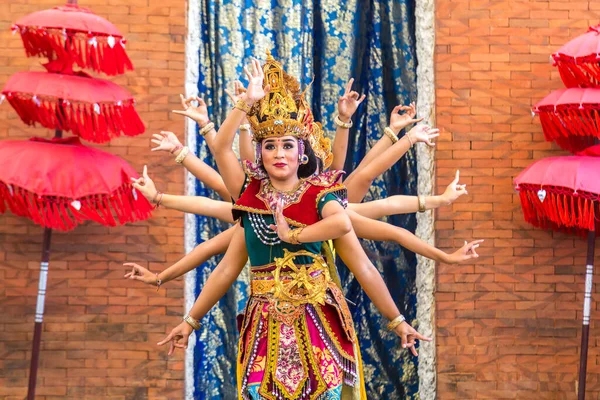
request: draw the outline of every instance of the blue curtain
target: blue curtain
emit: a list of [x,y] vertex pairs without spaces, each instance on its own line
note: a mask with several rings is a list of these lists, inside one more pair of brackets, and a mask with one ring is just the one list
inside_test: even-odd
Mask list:
[[[198,50],[200,62],[198,92],[207,102],[210,116],[218,125],[232,106],[223,89],[232,88],[234,79],[245,81],[242,70],[253,55],[263,61],[267,48],[282,63],[287,72],[298,78],[304,88],[314,79],[309,98],[317,120],[322,122],[326,132],[332,133],[336,130],[333,122],[338,98],[350,76],[355,78],[355,89],[368,97],[358,110],[351,136],[345,171],[350,172],[381,135],[393,106],[416,100],[416,58],[414,24],[414,0],[346,0],[327,0],[308,2],[296,0],[201,0],[201,45]],[[399,339],[385,330],[386,323],[341,262],[339,268],[347,297],[357,306],[351,306],[361,346],[369,399],[418,399],[417,360],[399,347]],[[195,338],[196,342],[194,358],[196,399],[232,399],[236,397],[235,364],[237,348],[236,314],[242,310],[248,294],[248,274],[242,274],[235,285],[203,321],[203,328]],[[395,244],[363,242],[365,248],[382,274],[401,311],[411,323],[416,316],[415,255]],[[415,156],[411,151],[389,171],[375,182],[367,196],[367,200],[381,198],[397,194],[416,194],[417,172]],[[198,244],[227,228],[210,219],[198,217]],[[197,267],[196,296],[217,263],[220,258]],[[417,224],[414,215],[389,218],[388,222],[414,231]],[[199,137],[197,152],[207,163],[215,165],[204,141]],[[216,197],[200,183],[197,187],[200,195]]]

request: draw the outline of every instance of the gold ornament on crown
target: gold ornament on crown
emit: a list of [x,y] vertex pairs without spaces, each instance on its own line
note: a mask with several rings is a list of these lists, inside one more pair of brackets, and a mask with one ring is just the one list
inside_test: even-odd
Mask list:
[[274,59],[269,51],[267,51],[267,59],[263,67],[265,79],[263,85],[271,88],[264,98],[253,105],[248,115],[248,119],[252,127],[253,137],[256,142],[272,137],[291,136],[308,141],[317,157],[322,160],[325,168],[329,167],[334,159],[331,150],[331,140],[325,137],[320,123],[315,122],[307,101],[304,96],[305,92],[300,92],[300,86],[298,81],[284,71],[281,64]]

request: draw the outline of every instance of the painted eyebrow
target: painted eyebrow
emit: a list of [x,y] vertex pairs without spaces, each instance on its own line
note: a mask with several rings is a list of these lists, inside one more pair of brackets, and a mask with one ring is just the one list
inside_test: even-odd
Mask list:
[[[274,143],[276,142],[276,139],[266,139],[264,142],[265,144]],[[283,143],[294,143],[296,142],[292,139],[287,139],[283,140]]]

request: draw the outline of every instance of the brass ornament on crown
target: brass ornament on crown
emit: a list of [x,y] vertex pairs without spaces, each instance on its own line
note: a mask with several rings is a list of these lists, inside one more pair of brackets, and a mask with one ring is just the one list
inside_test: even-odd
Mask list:
[[270,90],[265,97],[254,104],[248,114],[248,120],[252,127],[253,139],[257,142],[272,137],[291,136],[308,141],[316,156],[322,160],[325,168],[329,167],[333,159],[333,155],[331,151],[331,140],[324,136],[321,124],[315,121],[304,95],[306,91],[300,93],[300,84],[296,79],[285,72],[281,64],[272,57],[271,53],[267,50],[267,60],[263,66],[264,80],[263,86],[270,85]]

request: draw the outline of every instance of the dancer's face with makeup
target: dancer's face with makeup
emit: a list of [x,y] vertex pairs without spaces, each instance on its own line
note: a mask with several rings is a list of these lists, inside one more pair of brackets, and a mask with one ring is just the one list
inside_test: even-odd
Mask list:
[[299,163],[299,151],[298,140],[292,136],[284,136],[280,137],[263,139],[261,147],[262,159],[264,168],[271,178],[277,180],[286,180],[292,178],[297,178]]

